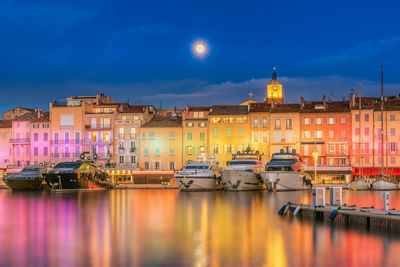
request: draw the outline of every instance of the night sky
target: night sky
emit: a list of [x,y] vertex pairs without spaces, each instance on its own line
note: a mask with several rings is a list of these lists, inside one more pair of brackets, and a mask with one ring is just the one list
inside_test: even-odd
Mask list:
[[[383,57],[385,76],[385,95],[400,94],[400,24],[398,16],[400,3],[392,0],[392,5],[385,1],[236,1],[74,1],[15,1],[1,0],[0,5],[0,92],[0,112],[19,106],[48,108],[48,102],[74,95],[93,95],[101,91],[118,101],[129,101],[133,104],[152,104],[165,107],[192,105],[235,104],[247,100],[249,91],[253,91],[258,102],[265,98],[265,83],[270,80],[273,66],[277,68],[278,77],[284,85],[285,102],[298,102],[300,96],[310,99],[322,99],[323,94],[333,99],[348,98],[351,88],[355,88],[358,94],[358,79],[363,81],[363,94],[379,96],[380,62]],[[202,40],[209,44],[209,53],[203,58],[195,57],[190,47],[197,40]]]

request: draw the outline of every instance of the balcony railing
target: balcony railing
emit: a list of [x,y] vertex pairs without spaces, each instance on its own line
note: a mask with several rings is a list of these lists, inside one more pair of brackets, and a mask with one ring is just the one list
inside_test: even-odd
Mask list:
[[118,147],[118,153],[124,153],[125,148],[123,147]]
[[10,139],[10,143],[15,144],[25,144],[30,142],[30,138],[16,138],[14,139]]
[[90,130],[104,130],[111,129],[111,125],[85,125],[85,129]]
[[126,136],[124,134],[118,133],[117,136],[119,139],[122,139]]
[[80,153],[76,153],[69,152],[65,153],[52,153],[50,154],[52,158],[78,158],[80,157]]
[[82,144],[82,139],[60,139],[58,140],[52,140],[49,142],[53,145],[59,145],[70,144],[75,145]]
[[129,139],[136,139],[137,135],[135,134],[129,134]]
[[84,144],[99,144],[101,145],[110,144],[112,143],[111,139],[107,140],[98,140],[84,139]]

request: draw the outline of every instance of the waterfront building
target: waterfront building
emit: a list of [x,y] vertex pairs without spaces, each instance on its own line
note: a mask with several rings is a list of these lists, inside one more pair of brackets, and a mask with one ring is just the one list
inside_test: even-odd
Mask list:
[[10,121],[15,119],[18,117],[25,115],[25,114],[35,112],[35,109],[19,107],[13,109],[2,113],[2,119]]
[[213,105],[208,116],[209,127],[208,128],[208,150],[210,154],[214,154],[221,167],[226,167],[232,158],[232,154],[238,151],[243,152],[248,146],[249,148],[255,150],[251,143],[250,136],[249,107],[244,105]]
[[0,169],[1,173],[5,173],[3,172],[7,170],[7,166],[11,163],[12,151],[12,146],[10,141],[12,134],[12,121],[10,120],[0,120]]
[[51,125],[49,113],[42,113],[40,110],[37,112],[38,116],[30,122],[30,130],[31,134],[30,135],[30,151],[31,163],[35,165],[41,164],[46,165],[50,164],[51,160],[50,149]]
[[183,168],[183,156],[182,149],[183,151],[182,138],[182,118],[175,113],[173,113],[169,116],[162,116],[158,115],[152,118],[151,120],[140,127],[140,141],[139,166],[141,170],[177,170]]
[[263,165],[269,161],[270,157],[269,158],[270,152],[270,118],[271,104],[265,103],[252,103],[250,106],[249,118],[250,118],[251,143],[255,150],[259,151],[262,156]]
[[184,152],[183,157],[184,164],[186,165],[190,162],[197,161],[199,156],[205,156],[207,153],[208,131],[208,115],[210,111],[210,107],[191,107],[187,106],[184,112],[182,117],[183,127],[183,148]]
[[300,106],[300,152],[306,165],[306,172],[314,176],[316,162],[316,168],[318,181],[323,182],[350,182],[351,171],[352,173],[350,156],[351,144],[351,122],[350,105],[349,101],[327,101],[325,95],[322,101],[305,101],[301,97]]
[[270,116],[270,147],[269,149],[270,153],[269,157],[271,157],[273,153],[278,153],[282,149],[286,149],[299,151],[300,147],[300,104],[276,104],[275,105],[273,101],[271,105]]
[[114,131],[114,167],[118,168],[135,170],[139,168],[139,160],[140,138],[139,134],[141,126],[151,120],[155,113],[155,109],[153,106],[135,105],[130,105],[125,103],[120,106],[115,118]]

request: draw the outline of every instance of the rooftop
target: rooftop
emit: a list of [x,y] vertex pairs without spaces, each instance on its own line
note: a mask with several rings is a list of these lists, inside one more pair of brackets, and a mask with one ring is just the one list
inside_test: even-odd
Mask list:
[[10,120],[0,120],[0,128],[11,128],[12,126],[12,121]]
[[209,116],[218,115],[248,115],[249,111],[248,110],[248,106],[238,105],[213,105],[211,108],[211,113],[210,111]]
[[175,128],[182,127],[182,118],[180,117],[176,117],[156,116],[158,117],[154,117],[153,119],[141,126],[141,128]]

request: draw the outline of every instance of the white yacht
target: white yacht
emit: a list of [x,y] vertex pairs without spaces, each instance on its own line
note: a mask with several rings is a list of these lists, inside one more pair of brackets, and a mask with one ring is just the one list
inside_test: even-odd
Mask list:
[[288,148],[286,152],[282,149],[281,149],[280,153],[274,153],[270,161],[265,165],[265,170],[260,172],[261,177],[268,190],[273,191],[279,191],[302,190],[310,189],[312,187],[311,180],[306,178],[307,177],[304,171],[304,165],[300,155],[296,153],[294,148],[291,153]]
[[360,180],[356,180],[358,181],[354,181],[348,184],[347,183],[347,188],[351,190],[357,191],[364,190],[369,190],[371,188],[371,184],[366,181]]
[[398,185],[396,183],[390,182],[386,180],[381,179],[376,181],[371,184],[371,190],[396,190],[398,189]]
[[187,165],[179,172],[174,175],[174,178],[181,191],[193,191],[216,190],[217,188],[219,174],[218,167],[215,163],[214,158],[212,158],[211,161],[202,161],[190,163]]
[[249,147],[245,152],[238,152],[232,155],[232,159],[224,172],[222,172],[221,179],[222,184],[224,189],[232,191],[251,190],[260,190],[265,189],[260,178],[259,173],[262,166],[261,161],[261,156],[257,151],[252,154]]

